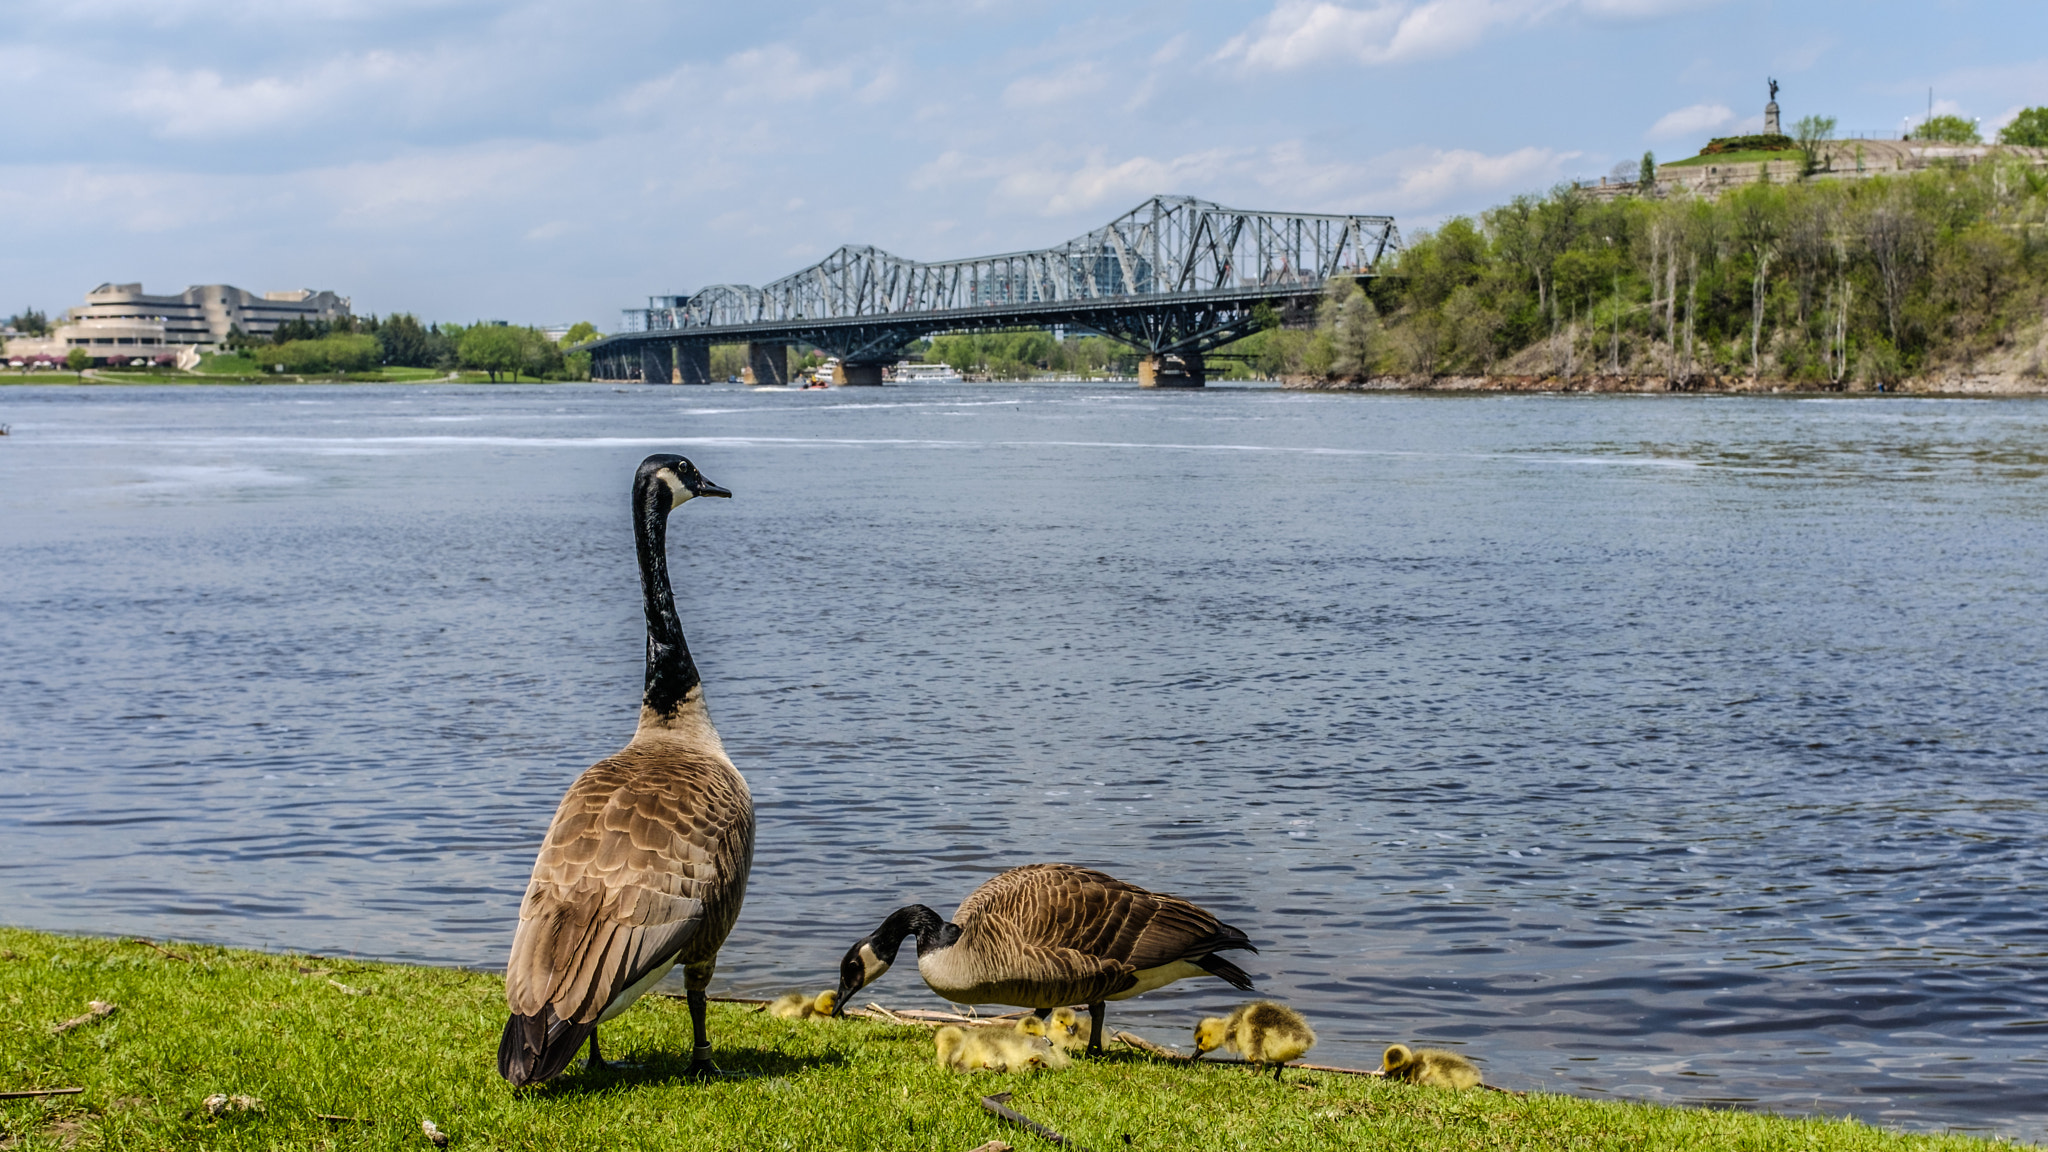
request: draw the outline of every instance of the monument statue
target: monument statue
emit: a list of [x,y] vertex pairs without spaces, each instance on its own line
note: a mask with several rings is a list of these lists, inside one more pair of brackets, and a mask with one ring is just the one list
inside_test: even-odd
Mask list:
[[1780,83],[1773,78],[1768,78],[1770,98],[1764,112],[1764,135],[1781,135],[1779,107],[1776,101]]

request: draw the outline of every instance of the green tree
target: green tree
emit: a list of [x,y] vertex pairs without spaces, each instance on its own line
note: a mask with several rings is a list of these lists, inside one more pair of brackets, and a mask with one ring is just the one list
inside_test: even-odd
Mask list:
[[7,324],[25,336],[36,337],[48,336],[50,329],[46,314],[33,308],[25,308],[23,311],[8,319]]
[[1981,142],[1976,122],[1954,115],[1945,114],[1929,118],[1913,131],[1911,138],[1915,140],[1959,144],[1973,144]]
[[431,367],[434,361],[429,333],[413,315],[401,313],[386,318],[376,329],[376,338],[380,345],[382,362],[389,365],[412,367]]
[[515,329],[519,336],[519,361],[513,372],[515,381],[520,370],[537,379],[560,378],[564,367],[564,358],[560,346],[538,329],[527,327]]
[[1801,176],[1809,176],[1822,168],[1822,144],[1833,139],[1837,122],[1835,118],[1809,115],[1796,122],[1794,136],[1802,156]]
[[2037,106],[2025,109],[1999,131],[1998,139],[2001,144],[2037,147],[2048,147],[2048,106]]
[[494,383],[501,372],[516,374],[526,355],[521,330],[500,324],[477,324],[462,332],[457,345],[458,356],[463,366],[484,371]]
[[603,334],[589,321],[579,321],[570,327],[560,341],[560,345],[565,348],[571,348],[601,338]]
[[64,363],[66,367],[78,374],[82,380],[82,371],[92,364],[92,356],[82,347],[73,347],[67,352]]
[[1639,194],[1649,194],[1654,192],[1656,184],[1656,164],[1653,152],[1647,150],[1642,157],[1638,173],[1637,190]]

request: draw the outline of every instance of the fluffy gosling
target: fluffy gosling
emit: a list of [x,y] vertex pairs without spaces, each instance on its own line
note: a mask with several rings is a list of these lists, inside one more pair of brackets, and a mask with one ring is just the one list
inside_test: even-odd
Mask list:
[[830,1018],[836,1005],[837,994],[835,990],[827,990],[813,997],[799,991],[789,992],[771,1001],[766,1010],[772,1016],[787,1019]]
[[1194,1037],[1198,1056],[1220,1047],[1234,1051],[1254,1065],[1273,1065],[1276,1082],[1280,1078],[1281,1066],[1304,1055],[1316,1044],[1316,1035],[1304,1017],[1293,1009],[1271,1001],[1259,1000],[1240,1006],[1227,1018],[1205,1018],[1197,1024]]
[[1482,1078],[1478,1068],[1458,1053],[1433,1049],[1411,1049],[1399,1043],[1387,1048],[1383,1056],[1382,1072],[1385,1078],[1422,1085],[1457,1090],[1469,1089],[1481,1084]]
[[1088,1032],[1079,1015],[1071,1007],[1061,1006],[1052,1010],[1046,1023],[1048,1037],[1056,1048],[1069,1053],[1085,1048],[1088,1041]]
[[935,1033],[935,1053],[938,1065],[962,1072],[982,1071],[1013,1072],[1062,1069],[1070,1064],[1070,1059],[1041,1036],[1034,1036],[1011,1029],[987,1027],[968,1029],[948,1025]]

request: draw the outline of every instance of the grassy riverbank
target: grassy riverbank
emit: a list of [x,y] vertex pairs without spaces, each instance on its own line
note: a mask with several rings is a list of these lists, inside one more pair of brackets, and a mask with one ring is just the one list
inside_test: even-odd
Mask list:
[[[682,1002],[650,998],[605,1029],[607,1058],[641,1062],[637,1071],[569,1075],[538,1091],[516,1095],[495,1075],[495,1047],[504,1012],[500,979],[488,974],[170,944],[161,946],[0,930],[0,1091],[81,1086],[81,1094],[0,1102],[0,1148],[428,1148],[419,1123],[430,1118],[456,1148],[914,1149],[962,1152],[999,1137],[1021,1148],[1051,1147],[984,1114],[978,1096],[1012,1090],[1013,1106],[1098,1152],[1113,1148],[1696,1149],[1963,1149],[1995,1146],[1963,1137],[1907,1137],[1852,1123],[1588,1101],[1565,1096],[1435,1092],[1350,1076],[1293,1071],[1282,1085],[1231,1066],[1185,1066],[1122,1051],[1057,1074],[961,1076],[933,1066],[929,1031],[860,1019],[821,1023],[776,1020],[742,1005],[713,1004],[714,1057],[729,1076],[703,1082],[686,1078],[689,1018]],[[254,1097],[262,1109],[210,1115],[204,1101],[215,1094]],[[112,1014],[54,1033],[96,999],[116,1006]]]

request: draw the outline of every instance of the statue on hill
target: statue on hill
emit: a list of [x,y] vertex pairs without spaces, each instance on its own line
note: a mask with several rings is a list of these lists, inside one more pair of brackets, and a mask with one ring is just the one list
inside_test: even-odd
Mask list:
[[1768,78],[1770,98],[1764,113],[1764,135],[1781,135],[1779,108],[1776,99],[1780,85],[1774,78]]

